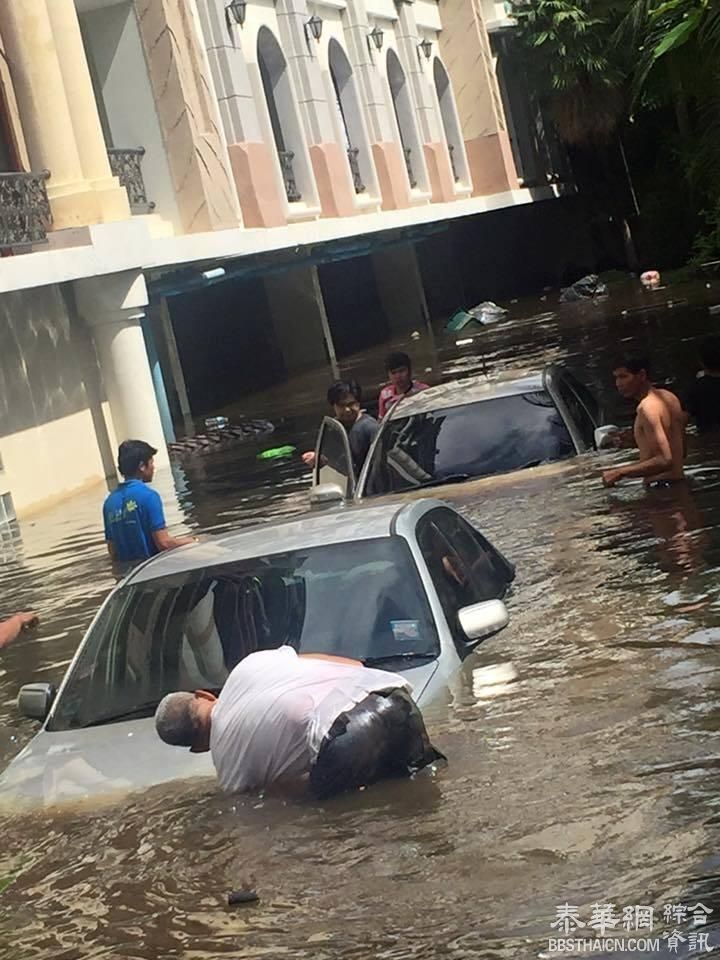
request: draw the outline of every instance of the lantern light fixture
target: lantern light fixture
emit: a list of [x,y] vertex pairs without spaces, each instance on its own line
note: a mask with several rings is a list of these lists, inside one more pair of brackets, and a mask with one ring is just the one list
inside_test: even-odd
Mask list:
[[231,18],[237,25],[242,27],[245,21],[246,15],[247,0],[230,0],[225,9],[226,21],[229,31],[231,27]]
[[314,14],[310,18],[305,25],[306,37],[309,32],[316,41],[319,41],[322,35],[323,21],[320,17]]
[[432,50],[432,43],[428,38],[424,38],[418,46],[418,50],[422,52],[427,60],[429,60],[431,56]]
[[378,52],[382,49],[384,37],[384,32],[376,23],[368,36],[368,47],[372,43]]

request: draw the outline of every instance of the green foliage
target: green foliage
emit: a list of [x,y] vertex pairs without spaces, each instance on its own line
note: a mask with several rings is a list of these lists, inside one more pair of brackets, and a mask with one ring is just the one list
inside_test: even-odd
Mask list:
[[[631,120],[635,130],[647,128],[651,137],[663,132],[657,146],[662,163],[672,169],[668,176],[684,194],[684,201],[693,208],[689,222],[703,210],[707,225],[696,242],[702,258],[720,257],[720,0],[514,0],[514,12],[519,24],[520,43],[531,81],[549,109],[561,138],[570,145],[586,149],[612,142]],[[660,211],[667,197],[647,196],[642,206]]]
[[697,236],[693,245],[691,261],[697,265],[720,259],[720,196],[713,208],[702,213],[705,221],[705,226]]
[[617,23],[617,3],[605,0],[517,0],[513,6],[513,12],[520,25],[520,37],[529,70],[536,88],[549,105],[559,133],[566,142],[577,144],[608,141],[623,111],[622,75],[613,55],[612,35]]

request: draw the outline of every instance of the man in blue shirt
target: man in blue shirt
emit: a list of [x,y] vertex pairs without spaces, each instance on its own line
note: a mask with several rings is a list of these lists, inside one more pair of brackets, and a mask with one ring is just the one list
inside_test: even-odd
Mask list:
[[125,479],[106,499],[103,508],[105,535],[109,554],[114,561],[122,562],[135,561],[151,557],[160,552],[193,542],[191,538],[172,538],[168,532],[162,502],[158,493],[147,486],[153,479],[155,469],[153,457],[158,451],[144,441],[128,440],[120,445],[118,455],[118,470]]

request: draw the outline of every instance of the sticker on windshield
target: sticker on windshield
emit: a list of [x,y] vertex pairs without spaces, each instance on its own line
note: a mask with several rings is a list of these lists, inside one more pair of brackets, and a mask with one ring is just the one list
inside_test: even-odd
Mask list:
[[420,639],[420,624],[418,620],[391,620],[390,623],[394,638],[399,643],[414,643]]

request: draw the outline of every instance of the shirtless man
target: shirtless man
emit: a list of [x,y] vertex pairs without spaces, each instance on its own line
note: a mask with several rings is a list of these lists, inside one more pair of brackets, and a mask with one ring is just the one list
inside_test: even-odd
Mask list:
[[627,356],[613,370],[616,386],[622,396],[637,401],[638,405],[633,429],[635,444],[639,451],[639,461],[603,471],[602,480],[605,487],[612,487],[623,478],[643,478],[647,486],[659,482],[670,483],[684,480],[685,430],[688,417],[674,393],[653,386],[649,378],[649,365],[645,357]]

